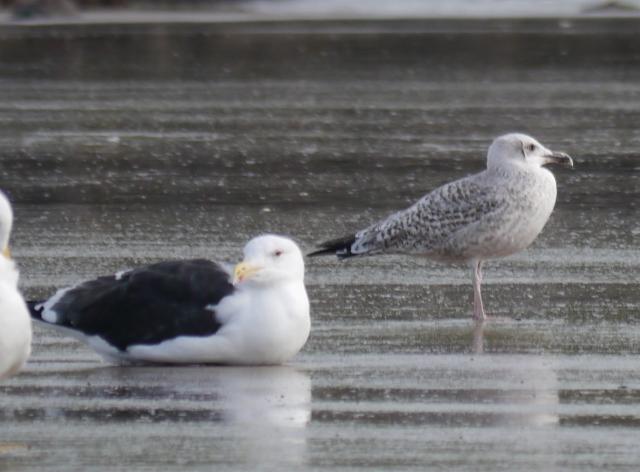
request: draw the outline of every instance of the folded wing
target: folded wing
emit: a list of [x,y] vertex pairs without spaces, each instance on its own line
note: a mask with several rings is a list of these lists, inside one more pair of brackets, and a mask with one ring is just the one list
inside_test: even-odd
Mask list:
[[215,307],[224,297],[231,295],[235,291],[227,272],[219,265],[207,260],[195,260],[162,262],[112,276],[101,277],[61,291],[44,303],[29,303],[32,316],[43,321],[77,331],[88,336],[99,336],[119,350],[126,350],[128,346],[136,344],[155,344],[179,336],[208,336],[216,333],[221,325],[216,318]]

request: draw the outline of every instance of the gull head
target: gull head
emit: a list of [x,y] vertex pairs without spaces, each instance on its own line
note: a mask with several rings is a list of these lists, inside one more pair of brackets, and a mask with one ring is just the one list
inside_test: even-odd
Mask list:
[[3,256],[10,259],[9,240],[13,222],[13,212],[8,199],[3,192],[0,191],[0,250]]
[[487,167],[490,169],[507,169],[513,166],[520,167],[531,167],[538,168],[548,164],[556,164],[569,167],[573,167],[573,163],[572,159],[568,154],[558,151],[553,151],[547,148],[530,136],[518,133],[511,133],[499,137],[495,139],[489,148],[487,158]]
[[302,253],[297,245],[291,239],[276,235],[266,234],[254,238],[248,242],[244,248],[244,260],[235,267],[233,281],[235,285],[259,285],[263,286],[281,282],[294,281],[303,282],[304,276],[304,263]]

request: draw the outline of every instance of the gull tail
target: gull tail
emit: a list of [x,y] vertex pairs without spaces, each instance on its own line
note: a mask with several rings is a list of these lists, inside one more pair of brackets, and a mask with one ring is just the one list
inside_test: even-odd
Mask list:
[[326,255],[335,255],[341,259],[358,255],[351,252],[351,248],[356,239],[355,233],[348,236],[327,241],[319,244],[317,250],[306,255],[312,257]]

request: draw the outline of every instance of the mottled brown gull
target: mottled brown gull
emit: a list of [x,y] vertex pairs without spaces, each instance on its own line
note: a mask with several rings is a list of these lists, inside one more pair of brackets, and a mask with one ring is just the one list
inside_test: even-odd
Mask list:
[[387,253],[414,254],[445,262],[465,262],[473,267],[474,306],[473,318],[480,321],[486,318],[481,296],[482,264],[484,260],[507,256],[522,250],[531,244],[544,227],[555,205],[557,190],[554,175],[542,166],[549,164],[559,164],[573,167],[573,161],[567,153],[551,151],[530,136],[514,133],[496,138],[489,148],[487,156],[487,169],[479,173],[451,182],[433,190],[409,208],[398,212],[354,234],[322,243],[310,256],[334,254],[340,258]]

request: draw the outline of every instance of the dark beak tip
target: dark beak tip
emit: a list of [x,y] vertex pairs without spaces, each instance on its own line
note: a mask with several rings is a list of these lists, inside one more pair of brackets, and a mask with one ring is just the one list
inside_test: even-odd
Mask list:
[[566,154],[567,153],[562,153],[562,158],[566,166],[573,169],[574,167],[574,162],[570,155]]
[[554,159],[556,164],[561,165],[565,167],[574,168],[574,162],[570,155],[566,153],[562,152],[554,152],[551,156],[552,159]]

